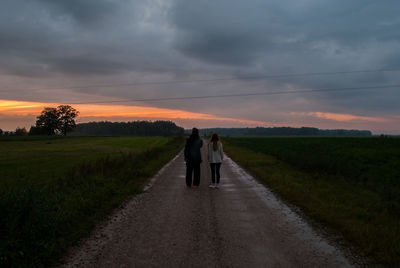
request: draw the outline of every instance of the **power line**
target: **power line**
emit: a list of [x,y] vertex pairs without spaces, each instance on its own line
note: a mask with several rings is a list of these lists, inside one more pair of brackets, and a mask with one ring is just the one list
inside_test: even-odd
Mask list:
[[[61,87],[49,87],[31,88],[25,90],[41,90],[50,89],[54,90],[69,89],[76,89],[99,88],[115,87],[124,86],[151,85],[175,84],[184,83],[191,83],[214,82],[240,80],[264,79],[273,78],[297,77],[316,76],[333,75],[348,74],[367,73],[390,72],[395,72],[400,71],[399,69],[378,69],[376,70],[358,70],[348,71],[326,72],[318,72],[286,74],[269,75],[259,76],[228,77],[215,78],[211,79],[204,79],[182,80],[160,81],[139,82],[112,84],[82,85],[84,86],[70,86],[59,88]],[[10,91],[16,89],[6,89],[0,91]]]
[[132,99],[124,100],[104,101],[84,102],[68,103],[71,104],[93,104],[116,103],[133,102],[156,101],[183,100],[192,99],[197,99],[220,98],[234,97],[257,96],[274,95],[287,94],[310,93],[320,92],[343,91],[358,90],[379,89],[396,88],[400,88],[400,84],[396,84],[394,85],[373,86],[365,87],[356,87],[336,88],[314,89],[293,91],[295,90],[287,91],[260,92],[252,93],[244,93],[230,94],[214,95],[192,96],[176,97],[154,98]]

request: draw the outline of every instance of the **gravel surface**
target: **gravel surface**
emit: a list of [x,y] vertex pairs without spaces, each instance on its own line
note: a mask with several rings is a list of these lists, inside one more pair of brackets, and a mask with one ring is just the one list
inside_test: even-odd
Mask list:
[[188,189],[185,185],[185,167],[182,152],[155,176],[145,188],[145,193],[135,196],[96,228],[90,237],[69,252],[65,258],[63,267],[348,267],[352,266],[340,251],[320,236],[294,212],[281,202],[267,189],[256,181],[227,156],[221,166],[221,184],[219,189],[209,189],[210,171],[207,161],[203,162],[201,170],[201,181],[199,189]]

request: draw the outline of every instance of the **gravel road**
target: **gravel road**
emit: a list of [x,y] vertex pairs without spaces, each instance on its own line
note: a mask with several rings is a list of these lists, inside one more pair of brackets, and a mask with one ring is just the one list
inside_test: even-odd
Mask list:
[[144,193],[134,197],[97,227],[91,236],[69,252],[65,258],[63,267],[348,267],[352,266],[340,251],[312,230],[312,228],[280,201],[267,189],[256,181],[227,156],[221,166],[221,189],[208,189],[210,169],[206,161],[202,163],[200,188],[196,189],[187,189],[185,185],[185,163],[181,152],[151,180]]

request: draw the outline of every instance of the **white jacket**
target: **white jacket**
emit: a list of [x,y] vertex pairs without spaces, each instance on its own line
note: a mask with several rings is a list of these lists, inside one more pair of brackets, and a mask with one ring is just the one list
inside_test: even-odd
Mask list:
[[209,163],[222,163],[223,157],[223,147],[221,142],[218,142],[218,148],[215,152],[213,149],[213,144],[211,141],[208,145],[208,159]]

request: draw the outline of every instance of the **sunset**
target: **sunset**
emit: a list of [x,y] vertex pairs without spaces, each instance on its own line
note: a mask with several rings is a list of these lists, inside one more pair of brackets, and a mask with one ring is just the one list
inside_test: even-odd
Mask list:
[[[80,112],[80,118],[77,122],[104,121],[124,121],[147,120],[170,120],[178,122],[188,127],[193,124],[207,126],[277,126],[277,124],[258,121],[254,121],[236,118],[220,117],[210,114],[189,112],[187,111],[162,108],[142,106],[125,105],[87,104],[78,104],[74,105]],[[60,103],[48,103],[20,101],[0,100],[0,113],[5,121],[9,121],[5,124],[5,129],[9,128],[12,129],[16,127],[25,127],[28,129],[35,122],[36,118],[45,107],[57,107]]]
[[[189,129],[193,125],[206,128],[217,127],[267,127],[290,126],[294,127],[311,126],[317,126],[321,128],[368,129],[378,133],[384,128],[386,133],[396,133],[400,122],[400,116],[382,117],[375,117],[361,116],[349,114],[317,112],[291,112],[287,115],[292,118],[280,121],[264,121],[250,120],[242,118],[224,117],[213,114],[199,113],[182,110],[155,107],[111,104],[78,104],[74,105],[80,112],[80,117],[78,122],[103,121],[167,120],[171,120]],[[12,130],[18,127],[23,127],[28,128],[35,123],[36,118],[44,107],[54,107],[60,105],[60,103],[49,103],[22,101],[0,100],[0,117],[3,121],[3,128]]]
[[400,267],[400,15],[400,1],[332,0],[221,0],[205,1],[183,0],[1,0],[0,17],[0,267],[238,267]]

